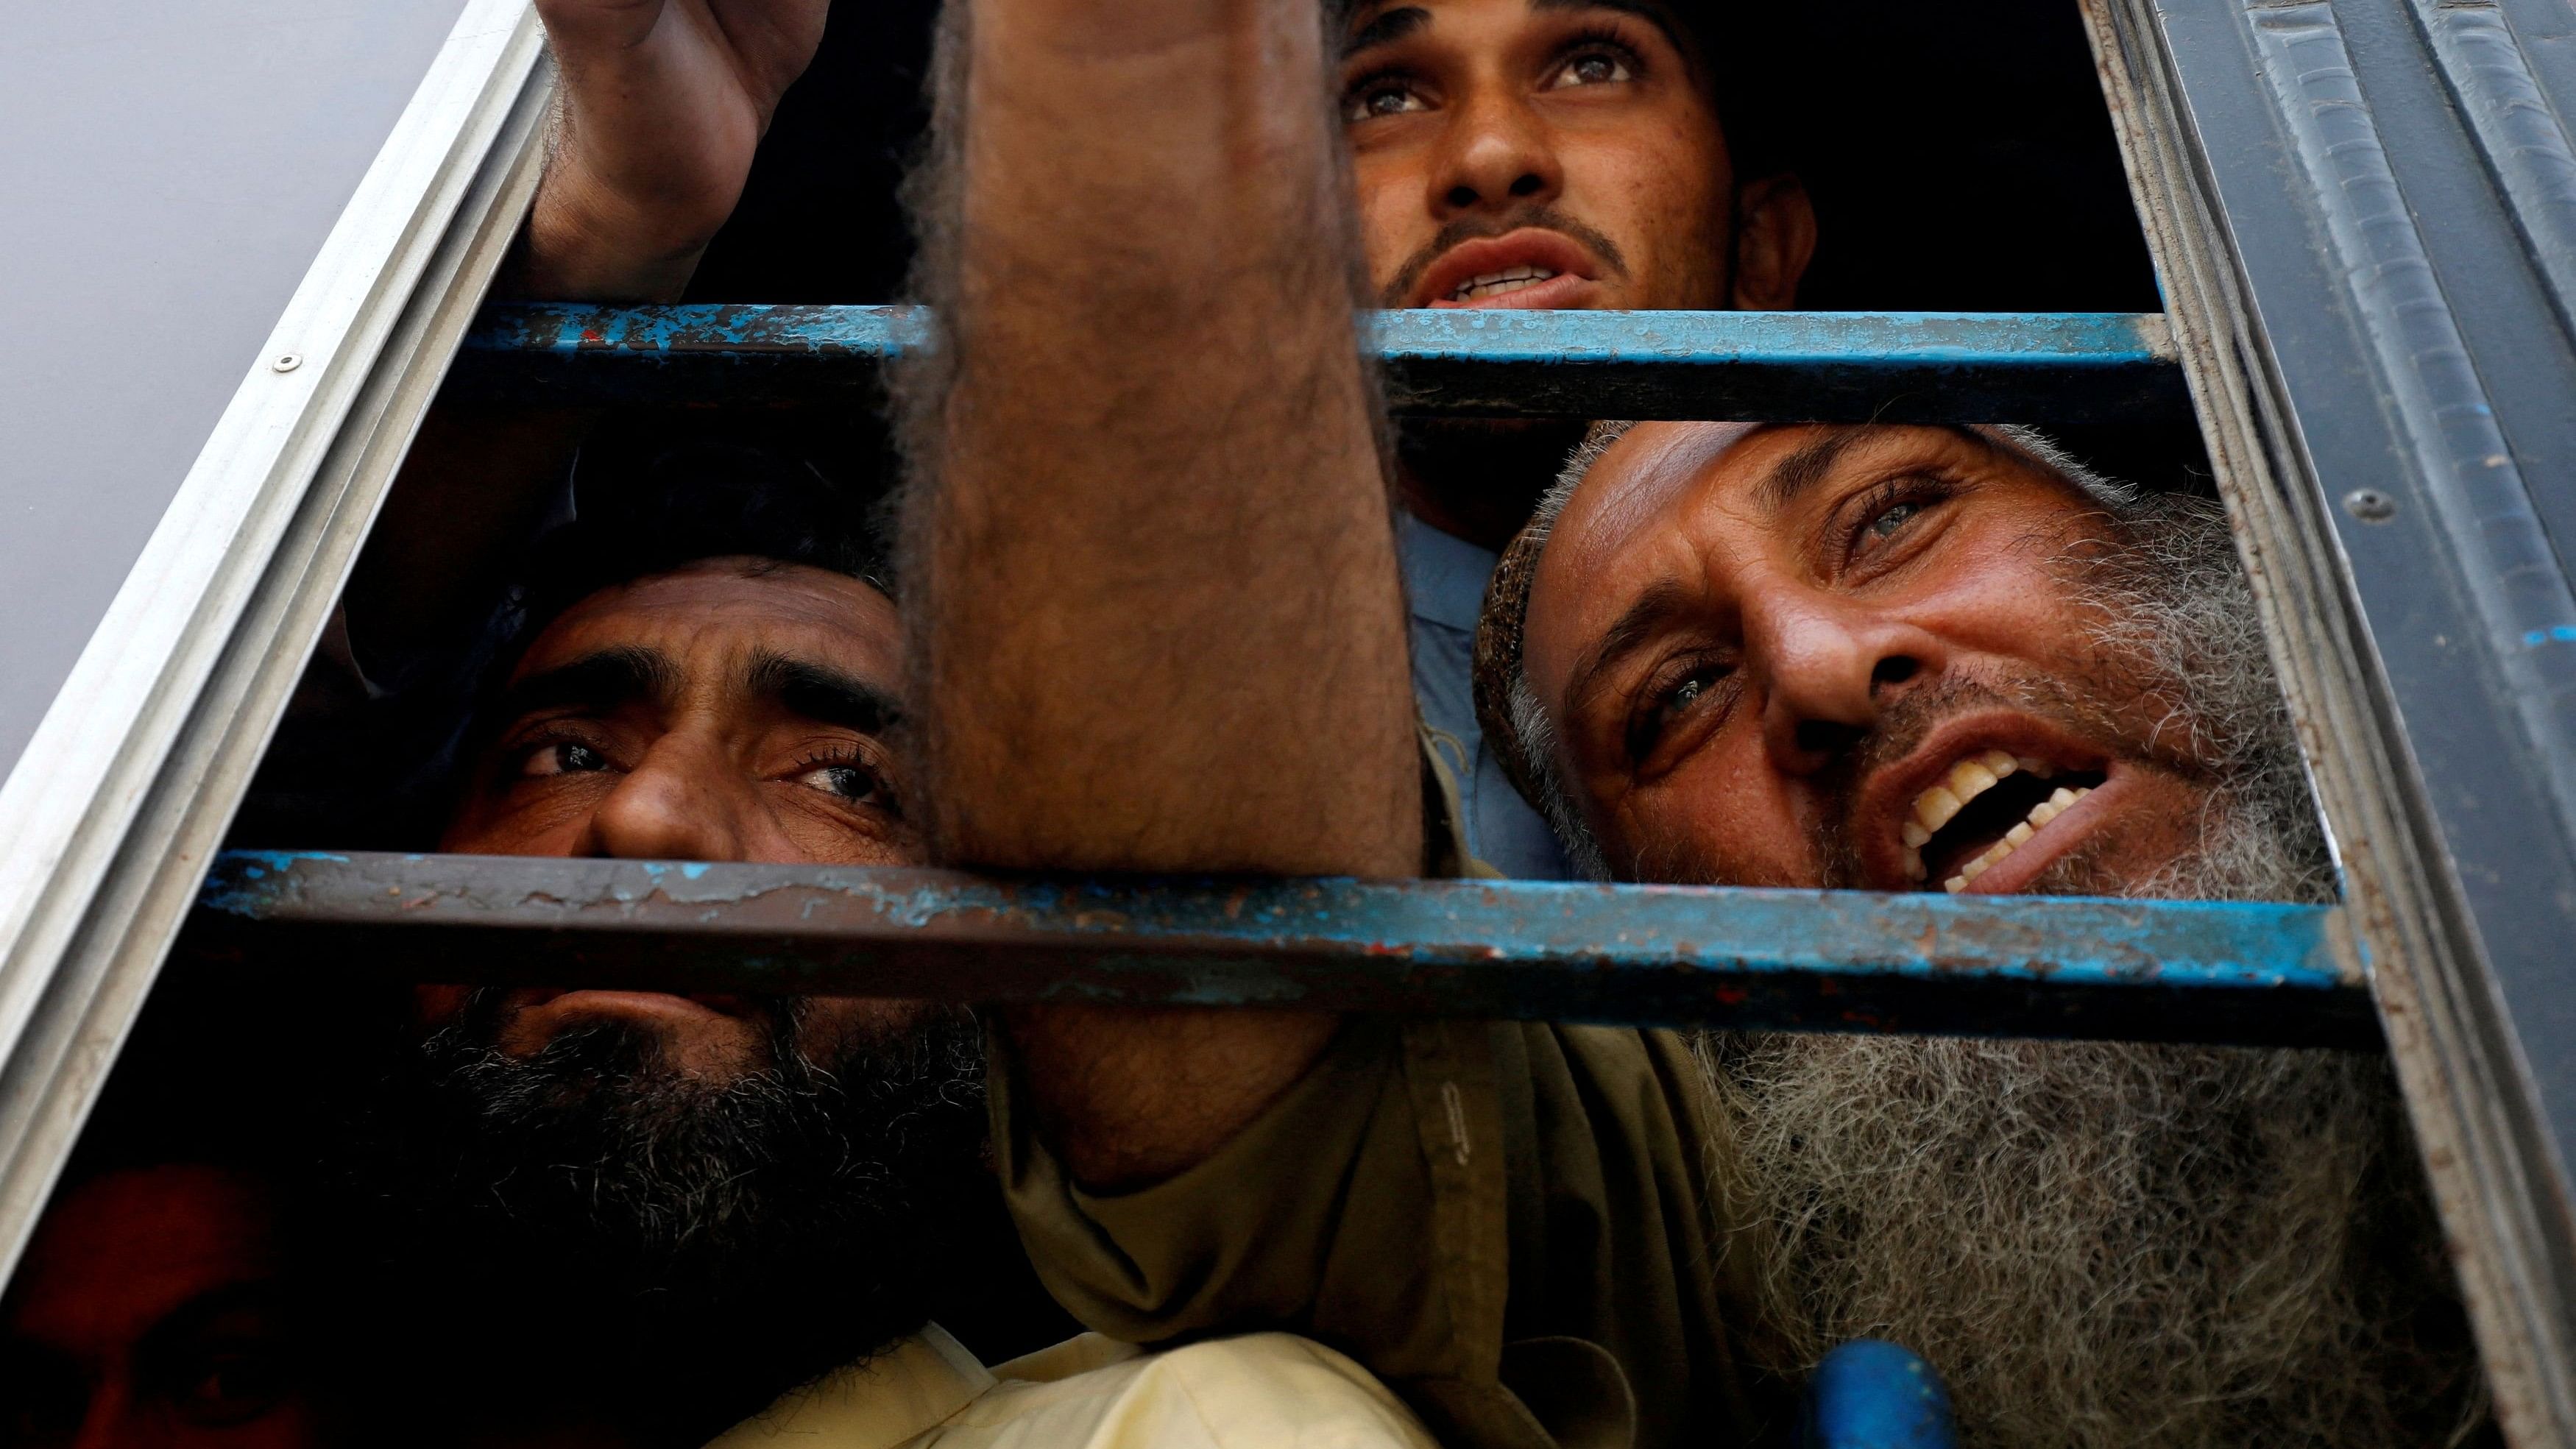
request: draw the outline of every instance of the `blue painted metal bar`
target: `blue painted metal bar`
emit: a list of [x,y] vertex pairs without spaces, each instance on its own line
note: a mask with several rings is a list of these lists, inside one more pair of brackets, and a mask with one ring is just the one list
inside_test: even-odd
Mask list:
[[2368,993],[2338,969],[2330,907],[1538,883],[1007,879],[940,871],[451,856],[230,853],[208,878],[194,931],[197,948],[230,957],[431,979],[998,1000],[1281,1006],[1439,1015],[1767,1028],[2368,1046],[2377,1032]]
[[[2124,314],[1889,314],[1698,312],[1557,312],[1508,310],[1409,310],[1369,315],[1397,411],[1498,416],[2085,422],[2188,418],[2188,400],[2162,317]],[[469,395],[577,402],[796,403],[864,396],[882,363],[929,343],[929,319],[916,308],[716,304],[639,308],[539,304],[489,308],[469,338],[452,385]]]

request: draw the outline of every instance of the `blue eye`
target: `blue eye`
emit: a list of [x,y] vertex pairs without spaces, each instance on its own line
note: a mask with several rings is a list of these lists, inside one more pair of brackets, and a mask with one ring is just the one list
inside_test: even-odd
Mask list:
[[1576,56],[1557,72],[1551,87],[1559,89],[1580,86],[1605,84],[1634,79],[1632,68],[1618,55],[1604,51],[1593,51]]
[[1375,117],[1395,115],[1427,109],[1427,104],[1411,85],[1399,79],[1385,78],[1364,83],[1348,92],[1344,104],[1345,123],[1355,123]]
[[1923,505],[1915,502],[1901,502],[1885,510],[1872,519],[1867,530],[1872,537],[1882,539],[1891,537],[1913,518],[1923,512]]

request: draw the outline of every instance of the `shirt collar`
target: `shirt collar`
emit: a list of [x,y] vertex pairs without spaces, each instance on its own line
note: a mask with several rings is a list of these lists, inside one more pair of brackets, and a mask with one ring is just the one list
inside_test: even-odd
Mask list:
[[865,1361],[843,1367],[811,1384],[790,1391],[766,1409],[712,1441],[706,1449],[792,1449],[801,1442],[828,1445],[833,1449],[891,1449],[944,1422],[997,1384],[995,1377],[964,1347],[934,1323]]
[[1499,559],[1496,554],[1430,526],[1404,511],[1397,515],[1397,544],[1406,582],[1411,614],[1425,621],[1472,634],[1477,627],[1487,586]]

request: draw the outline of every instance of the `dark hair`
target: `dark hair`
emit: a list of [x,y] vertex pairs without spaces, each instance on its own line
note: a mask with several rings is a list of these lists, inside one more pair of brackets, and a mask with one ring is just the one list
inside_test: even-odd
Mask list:
[[452,726],[447,747],[439,752],[440,805],[443,810],[487,734],[502,723],[489,717],[491,707],[520,657],[558,617],[585,599],[607,589],[711,559],[741,557],[768,565],[810,567],[857,578],[890,597],[895,593],[870,502],[857,491],[837,484],[808,460],[707,436],[622,436],[604,431],[584,447],[571,481],[572,519],[537,540],[464,667],[453,674],[471,707]]
[[526,648],[562,613],[598,591],[713,558],[740,556],[779,565],[807,566],[855,577],[891,595],[891,571],[878,541],[876,490],[837,481],[804,458],[715,436],[713,428],[618,419],[600,426],[583,448],[557,513],[570,515],[530,544],[504,587],[447,644],[405,657],[364,661],[370,697],[286,723],[236,828],[237,843],[415,850],[440,830],[495,695]]
[[1738,182],[1795,171],[1798,165],[1788,107],[1797,60],[1802,50],[1783,7],[1749,3],[1745,0],[1663,0],[1670,15],[1690,33],[1708,80]]
[[808,460],[713,438],[642,439],[602,436],[585,446],[572,479],[572,520],[537,541],[503,605],[508,641],[493,666],[504,670],[536,635],[568,608],[598,591],[712,558],[741,556],[826,570],[861,579],[891,597],[891,573],[877,542],[871,507],[856,491],[836,484]]

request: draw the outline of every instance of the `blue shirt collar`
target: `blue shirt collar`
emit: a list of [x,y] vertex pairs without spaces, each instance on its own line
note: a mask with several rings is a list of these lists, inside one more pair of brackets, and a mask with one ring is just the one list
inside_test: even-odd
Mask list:
[[1397,546],[1406,583],[1410,610],[1415,618],[1471,634],[1476,630],[1486,589],[1500,556],[1469,542],[1453,537],[1400,510],[1397,517]]

